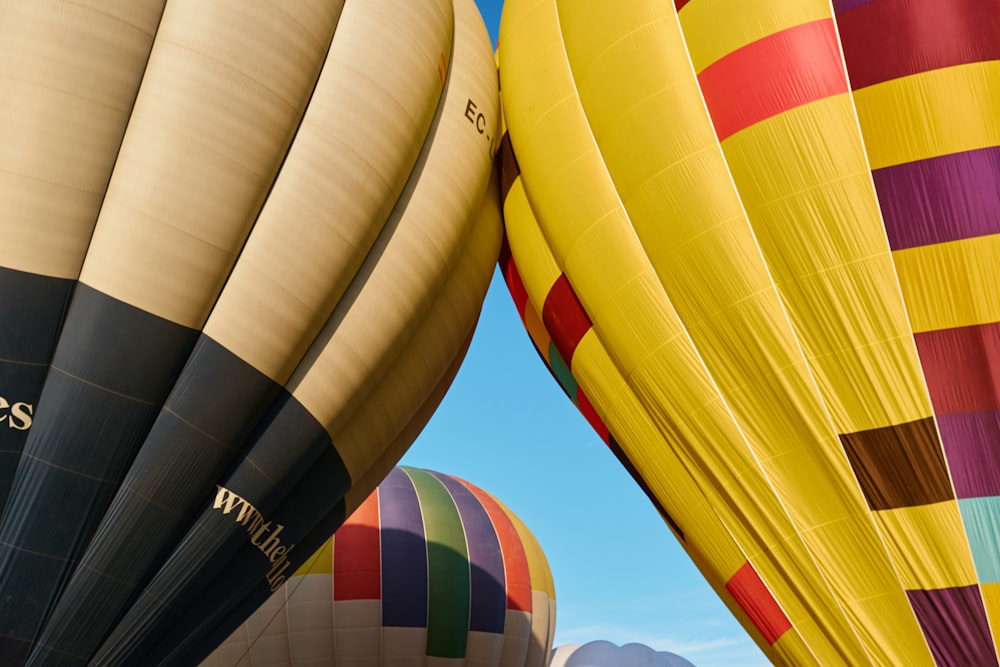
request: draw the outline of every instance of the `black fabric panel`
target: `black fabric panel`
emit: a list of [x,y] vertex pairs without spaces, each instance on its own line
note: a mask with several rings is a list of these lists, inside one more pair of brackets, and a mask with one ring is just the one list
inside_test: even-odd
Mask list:
[[0,511],[3,507],[25,442],[36,412],[40,395],[75,281],[37,275],[0,267]]
[[[85,664],[204,507],[204,499],[214,492],[216,483],[281,391],[280,386],[213,340],[203,335],[116,495],[105,518],[48,621],[32,659],[42,664]],[[288,410],[298,422],[282,431],[289,438],[312,438],[318,425],[300,409]],[[278,404],[288,401],[287,392]]]
[[[151,665],[145,655],[167,635],[173,636],[176,624],[190,615],[192,624],[207,632],[206,608],[230,609],[244,598],[250,588],[266,578],[273,565],[261,547],[270,543],[291,545],[337,504],[350,488],[350,478],[325,429],[292,397],[285,394],[257,435],[251,451],[258,461],[274,463],[275,468],[262,470],[245,461],[220,484],[238,497],[229,513],[213,508],[218,490],[202,499],[204,512],[113,631],[95,658],[99,663]],[[274,511],[285,497],[302,497],[300,473],[322,474],[324,493],[309,495],[312,506],[304,518],[295,512]],[[209,589],[214,591],[208,607],[196,606]],[[265,527],[257,535],[258,545],[254,545],[254,516],[258,527]],[[241,511],[247,512],[246,526],[237,522]],[[232,563],[245,550],[243,560]]]
[[[197,665],[209,655],[273,594],[266,580],[257,582],[248,595],[228,611],[213,604],[213,596],[219,595],[214,590],[206,591],[206,595],[192,606],[192,611],[142,659],[152,665]],[[290,564],[288,571],[293,573],[309,560],[312,556],[347,519],[345,505],[342,500],[303,538],[298,542],[293,553],[289,558]],[[233,569],[239,571],[247,567],[244,561],[250,561],[254,555],[248,550],[233,561]],[[219,581],[219,585],[232,589],[232,583]],[[211,622],[196,623],[208,616]]]
[[[273,592],[266,578],[268,572],[260,568],[261,552],[245,541],[240,551],[229,559],[227,566],[186,610],[165,624],[166,630],[152,648],[131,655],[139,664],[158,665],[196,664],[186,658],[203,658],[248,617]],[[285,500],[273,513],[274,522],[284,525],[282,536],[295,546],[288,558],[289,564],[283,573],[287,580],[346,520],[344,503],[331,486],[331,481],[338,473],[340,459],[335,450],[330,449],[318,458],[305,477],[298,481]]]
[[20,604],[0,604],[0,653],[9,639],[33,639],[98,524],[195,343],[197,332],[124,304],[81,284],[76,287],[49,372],[12,486],[0,529],[0,600],[18,600]]

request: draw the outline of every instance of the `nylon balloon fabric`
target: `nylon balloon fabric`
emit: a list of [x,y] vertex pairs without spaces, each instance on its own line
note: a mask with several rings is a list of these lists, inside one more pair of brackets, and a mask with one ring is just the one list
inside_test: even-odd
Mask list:
[[0,136],[0,231],[0,424],[0,665],[194,664],[247,615],[307,557],[314,531],[332,530],[380,482],[430,418],[462,362],[499,252],[501,229],[497,183],[492,169],[499,118],[495,62],[489,38],[473,0],[311,0],[290,5],[262,1],[116,0],[96,6],[45,0],[36,3],[0,2]]
[[555,620],[555,597],[552,578],[544,553],[528,528],[508,508],[480,488],[452,476],[421,469],[399,467],[394,469],[371,495],[289,580],[202,663],[202,667],[341,665],[449,665],[459,660],[484,667],[545,667],[549,664]]
[[527,329],[556,376],[650,496],[702,572],[771,660],[779,665],[996,665],[1000,596],[1000,472],[997,380],[1000,254],[1000,4],[987,0],[837,0],[829,2],[694,0],[660,3],[632,0],[601,8],[554,0],[508,0],[501,21],[498,60],[507,140],[502,191],[510,258],[502,264]]

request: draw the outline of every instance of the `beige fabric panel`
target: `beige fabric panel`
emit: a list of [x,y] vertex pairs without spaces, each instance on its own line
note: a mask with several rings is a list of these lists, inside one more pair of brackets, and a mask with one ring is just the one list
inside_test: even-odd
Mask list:
[[[346,4],[315,93],[275,186],[205,329],[205,333],[280,384],[286,381],[350,284],[385,225],[392,227],[393,211],[422,148],[441,96],[440,66],[450,55],[453,26],[450,0],[417,3],[383,0]],[[253,326],[262,317],[269,319],[268,328]]]
[[[465,115],[469,99],[483,100],[478,106],[493,130],[497,121],[495,71],[484,25],[472,0],[456,2],[456,38],[454,62],[436,134],[414,177],[402,199],[408,204],[393,213],[395,232],[378,247],[361,270],[368,280],[356,282],[345,300],[351,308],[338,309],[289,383],[292,393],[332,434],[338,432],[382,379],[391,375],[395,394],[386,396],[384,410],[389,415],[412,403],[416,385],[428,381],[424,376],[442,353],[448,362],[480,307],[499,249],[500,225],[497,183],[490,175],[491,146]],[[406,359],[399,351],[423,336],[426,349],[410,362],[408,371],[389,370],[397,358]],[[367,468],[372,452],[340,450],[353,479],[358,472]],[[438,323],[418,330],[416,322],[427,321],[430,311],[437,310]],[[383,427],[384,415],[371,421],[372,433]],[[488,182],[491,186],[483,210],[481,198]],[[463,164],[461,155],[470,153],[473,161]]]
[[311,574],[300,577],[294,577],[282,588],[284,595],[278,594],[271,597],[284,598],[288,632],[287,639],[291,661],[293,667],[325,666],[333,664],[335,637],[332,621],[333,609],[333,583],[331,574]]
[[499,664],[503,646],[503,635],[492,632],[475,631],[470,630],[468,636],[465,662],[465,667],[494,667]]
[[0,239],[0,266],[60,278],[77,278],[94,227],[163,8],[164,0],[112,0],[70,3],[58,0],[0,0],[0,145]]
[[337,7],[323,0],[310,0],[313,9],[326,5],[325,26],[310,11],[294,15],[265,0],[219,0],[210,4],[194,0],[172,0],[166,7],[81,275],[81,281],[115,298],[185,326],[201,328],[280,167],[311,94],[337,20]]
[[[477,224],[470,242],[461,252],[461,261],[427,313],[402,328],[394,352],[371,360],[373,375],[359,377],[355,393],[350,390],[350,365],[366,362],[355,355],[370,352],[357,344],[332,347],[328,355],[321,357],[299,387],[309,389],[308,383],[328,386],[328,391],[347,392],[338,402],[350,406],[341,413],[332,415],[333,428],[328,427],[337,450],[354,480],[372,465],[379,453],[411,419],[449,367],[475,324],[492,275],[500,245],[501,227],[495,193],[492,189],[486,200],[486,213]],[[342,324],[343,335],[353,337],[359,344],[368,336],[372,318],[369,314]],[[312,411],[311,402],[298,398]]]
[[365,667],[377,661],[382,649],[381,600],[342,600],[333,603],[333,627],[335,632],[334,655],[330,663],[343,667]]
[[[387,667],[427,667],[428,660],[426,656],[427,628],[386,627],[382,629],[383,635],[381,650],[381,660],[378,664]],[[350,666],[353,667],[367,667],[372,663],[366,663]],[[345,667],[343,663],[338,660],[337,667]]]
[[[451,385],[465,358],[475,330],[471,328],[464,342],[455,355],[453,360],[436,385],[410,419],[398,432],[395,438],[383,449],[378,459],[369,466],[359,478],[353,480],[352,486],[345,495],[345,516],[350,516],[389,474],[419,435],[437,409]],[[335,435],[339,442],[349,441],[353,438],[364,437],[364,424],[356,420],[340,433]],[[348,444],[347,450],[355,447]]]
[[524,667],[528,654],[532,634],[531,617],[529,612],[508,609],[506,613],[506,619],[503,650],[499,667]]

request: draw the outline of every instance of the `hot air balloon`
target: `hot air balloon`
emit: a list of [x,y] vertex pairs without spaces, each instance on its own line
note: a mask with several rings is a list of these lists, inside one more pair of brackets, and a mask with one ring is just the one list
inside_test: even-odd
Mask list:
[[[307,558],[311,535],[344,521],[349,497],[367,495],[400,457],[438,405],[463,357],[498,254],[501,229],[492,160],[498,119],[496,69],[489,38],[472,0],[310,0],[289,5],[258,0],[115,0],[97,4],[0,1],[0,202],[0,519],[0,665],[179,664],[213,631],[213,622],[250,610]],[[182,627],[184,641],[162,639]]]
[[486,491],[452,476],[417,468],[397,467],[303,566],[204,661],[201,667],[351,665],[356,667],[448,664],[455,660],[481,667],[548,667],[556,615],[552,574],[537,540],[516,515]]
[[619,646],[607,640],[596,640],[581,644],[565,644],[555,648],[548,667],[695,667],[691,662],[682,657],[668,651],[657,651],[647,645],[636,643],[629,643]]
[[699,566],[776,665],[996,665],[1000,594],[1000,473],[997,379],[1000,261],[1000,5],[990,0],[868,0],[657,3],[637,0],[602,6],[508,0],[501,20],[498,57],[503,111],[511,150],[505,163],[504,214],[512,261],[507,272],[525,321],[577,403],[609,436]]

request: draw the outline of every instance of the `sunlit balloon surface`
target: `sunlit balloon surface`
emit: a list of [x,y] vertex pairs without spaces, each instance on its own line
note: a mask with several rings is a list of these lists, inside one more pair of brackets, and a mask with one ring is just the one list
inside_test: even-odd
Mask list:
[[462,664],[484,667],[547,667],[556,616],[553,580],[544,554],[530,530],[505,506],[482,489],[449,475],[400,466],[393,470],[370,497],[284,585],[202,663],[202,667],[336,666],[373,667]]
[[769,658],[780,665],[996,665],[1000,606],[1000,100],[1000,5],[994,0],[698,0],[574,3],[561,0],[507,0],[499,33],[500,85],[509,139],[502,190],[510,254],[504,270],[526,326],[553,373],[647,492],[696,564]]
[[98,3],[0,1],[0,540],[0,665],[188,664],[206,654],[291,574],[390,470],[432,414],[461,362],[499,252],[501,229],[492,162],[499,120],[494,52],[473,0],[306,0],[290,3],[238,0],[114,0]]

